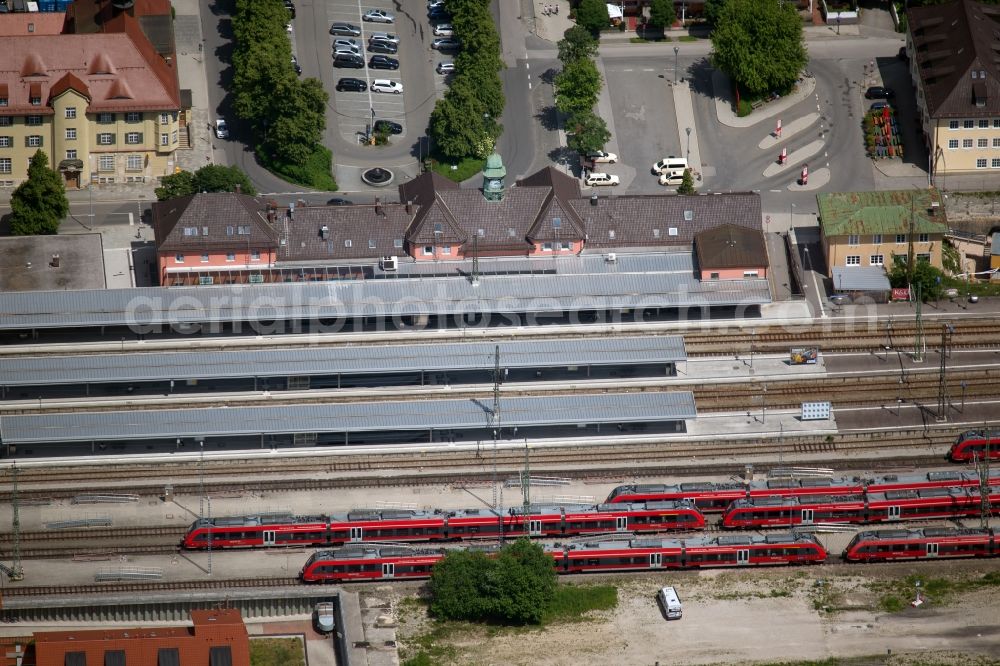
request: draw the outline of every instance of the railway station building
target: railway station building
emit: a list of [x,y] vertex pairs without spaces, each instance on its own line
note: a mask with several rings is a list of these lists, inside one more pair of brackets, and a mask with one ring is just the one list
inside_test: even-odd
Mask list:
[[898,263],[906,263],[912,254],[914,261],[926,261],[938,269],[942,268],[942,246],[948,226],[940,194],[937,190],[918,190],[826,193],[817,195],[822,246],[827,265],[827,277],[833,277],[836,268],[866,268],[889,272]]

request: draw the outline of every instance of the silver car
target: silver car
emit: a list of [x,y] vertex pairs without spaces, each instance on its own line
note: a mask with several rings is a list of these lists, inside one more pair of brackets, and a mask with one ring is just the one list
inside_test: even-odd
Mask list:
[[385,32],[370,32],[369,35],[369,41],[375,40],[395,43],[398,45],[400,41],[399,37],[397,35]]
[[390,24],[394,22],[395,18],[393,14],[381,9],[369,9],[362,17],[363,21],[367,22],[384,23]]

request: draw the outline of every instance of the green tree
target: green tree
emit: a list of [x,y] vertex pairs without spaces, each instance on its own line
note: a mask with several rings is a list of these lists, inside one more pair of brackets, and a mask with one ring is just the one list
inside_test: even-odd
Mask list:
[[709,24],[715,26],[723,9],[729,0],[705,0],[703,10],[703,16]]
[[759,95],[767,92],[788,90],[798,78],[808,59],[803,40],[802,22],[794,3],[777,0],[729,0],[723,9],[711,37],[713,45],[712,64],[725,72],[740,86],[752,95]]
[[567,146],[583,155],[603,149],[611,135],[604,120],[595,114],[589,109],[583,109],[572,114],[567,120],[565,129],[567,133]]
[[26,180],[17,187],[12,194],[10,203],[11,207],[10,223],[12,235],[29,235],[56,234],[61,221],[70,212],[64,184],[58,173],[48,166],[48,156],[43,150],[37,150],[29,162]]
[[429,608],[432,615],[444,619],[480,619],[489,616],[488,599],[481,592],[481,586],[493,569],[493,562],[484,552],[452,551],[434,566],[429,585],[432,600]]
[[234,166],[207,165],[194,172],[183,171],[161,178],[161,186],[154,190],[158,200],[162,201],[201,192],[234,192],[238,184],[241,192],[252,196],[256,195],[256,191],[246,174]]
[[677,190],[677,194],[684,195],[691,195],[695,194],[695,190],[691,170],[692,169],[688,168],[683,171],[682,181]]
[[890,285],[895,288],[909,287],[913,290],[912,295],[915,299],[919,284],[921,300],[925,302],[931,299],[936,299],[941,295],[943,274],[940,270],[933,266],[927,260],[917,260],[911,271],[905,261],[900,261],[895,264],[889,274]]
[[672,25],[676,19],[676,14],[674,8],[673,0],[651,0],[648,25],[657,30],[662,30]]
[[590,32],[594,37],[598,37],[601,30],[609,26],[610,20],[605,0],[581,0],[576,9],[576,23]]
[[483,124],[474,120],[483,117],[484,107],[475,94],[469,83],[462,83],[455,81],[443,98],[436,103],[430,117],[429,126],[430,134],[438,151],[446,158],[456,160],[476,154],[476,149],[482,138]]
[[601,77],[594,62],[589,59],[576,59],[565,64],[562,71],[555,77],[556,108],[560,111],[567,114],[571,114],[579,110],[590,109],[596,104],[602,85]]
[[285,77],[278,84],[272,94],[274,99],[274,114],[267,127],[267,138],[264,143],[268,153],[284,163],[301,163],[307,160],[316,144],[320,143],[325,125],[325,108],[328,101],[328,95],[318,80],[313,78],[301,80],[291,77]]
[[582,59],[592,59],[596,57],[598,51],[599,43],[587,29],[580,25],[574,25],[565,31],[564,38],[557,43],[559,59],[564,65],[572,61]]

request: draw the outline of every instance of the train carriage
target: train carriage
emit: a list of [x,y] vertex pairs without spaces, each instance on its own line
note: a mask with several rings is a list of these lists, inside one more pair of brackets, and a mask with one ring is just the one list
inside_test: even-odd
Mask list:
[[[981,512],[982,497],[978,489],[970,487],[948,487],[922,489],[918,491],[904,490],[870,494],[868,498],[868,513],[867,522],[871,523],[976,516]],[[992,508],[1000,508],[1000,486],[989,488],[989,501]]]
[[330,551],[320,551],[313,554],[307,561],[300,573],[300,579],[304,582],[328,582],[403,579],[417,579],[429,577],[433,566],[445,556],[445,549],[417,549],[380,544],[363,546],[353,545]]
[[[250,516],[203,518],[193,523],[182,544],[187,549],[224,548],[248,548],[278,546],[302,546],[323,545],[328,543],[328,522],[325,516],[296,516],[287,514],[261,515]],[[211,531],[211,542],[208,536]]]
[[948,458],[954,462],[970,462],[976,459],[982,459],[988,455],[990,460],[1000,460],[1000,430],[990,430],[981,429],[967,431],[958,436],[955,442],[949,451]]
[[572,544],[548,550],[559,573],[581,573],[639,571],[682,568],[683,544],[678,540],[643,539],[615,540]]
[[446,538],[446,516],[439,512],[412,510],[356,510],[347,513],[346,516],[331,516],[329,520],[329,537],[328,544],[371,543],[391,541],[398,542],[421,541],[438,541]]
[[856,534],[844,550],[843,559],[848,562],[864,562],[972,557],[994,557],[1000,555],[1000,536],[993,530],[926,527],[928,528],[867,531]]
[[787,533],[763,535],[724,535],[696,540],[684,540],[684,566],[691,568],[730,566],[754,566],[815,563],[825,561],[827,552],[813,535]]
[[861,523],[866,521],[866,503],[863,495],[847,495],[843,496],[777,497],[767,497],[733,502],[723,514],[722,527],[732,529],[764,528],[771,527],[793,527],[799,525],[809,525],[817,522],[832,523]]

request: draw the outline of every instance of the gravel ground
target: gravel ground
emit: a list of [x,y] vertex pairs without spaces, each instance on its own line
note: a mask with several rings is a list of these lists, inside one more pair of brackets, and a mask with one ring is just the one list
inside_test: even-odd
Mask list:
[[[1000,665],[1000,600],[997,587],[982,587],[966,592],[942,592],[937,599],[925,594],[925,604],[890,613],[878,609],[878,600],[885,592],[880,588],[913,573],[922,578],[972,579],[998,570],[997,562],[958,561],[910,564],[741,571],[719,570],[638,576],[574,577],[574,584],[613,583],[619,587],[619,607],[609,612],[597,612],[579,622],[557,624],[540,629],[507,629],[464,625],[450,626],[435,643],[444,650],[433,663],[450,664],[556,666],[590,664],[734,664],[870,657],[849,662],[853,665],[863,664],[969,666]],[[432,627],[421,607],[405,603],[400,615],[399,640],[404,649]],[[684,619],[667,623],[654,597],[658,589],[667,583],[677,587],[684,606]],[[906,603],[916,597],[907,589]]]

